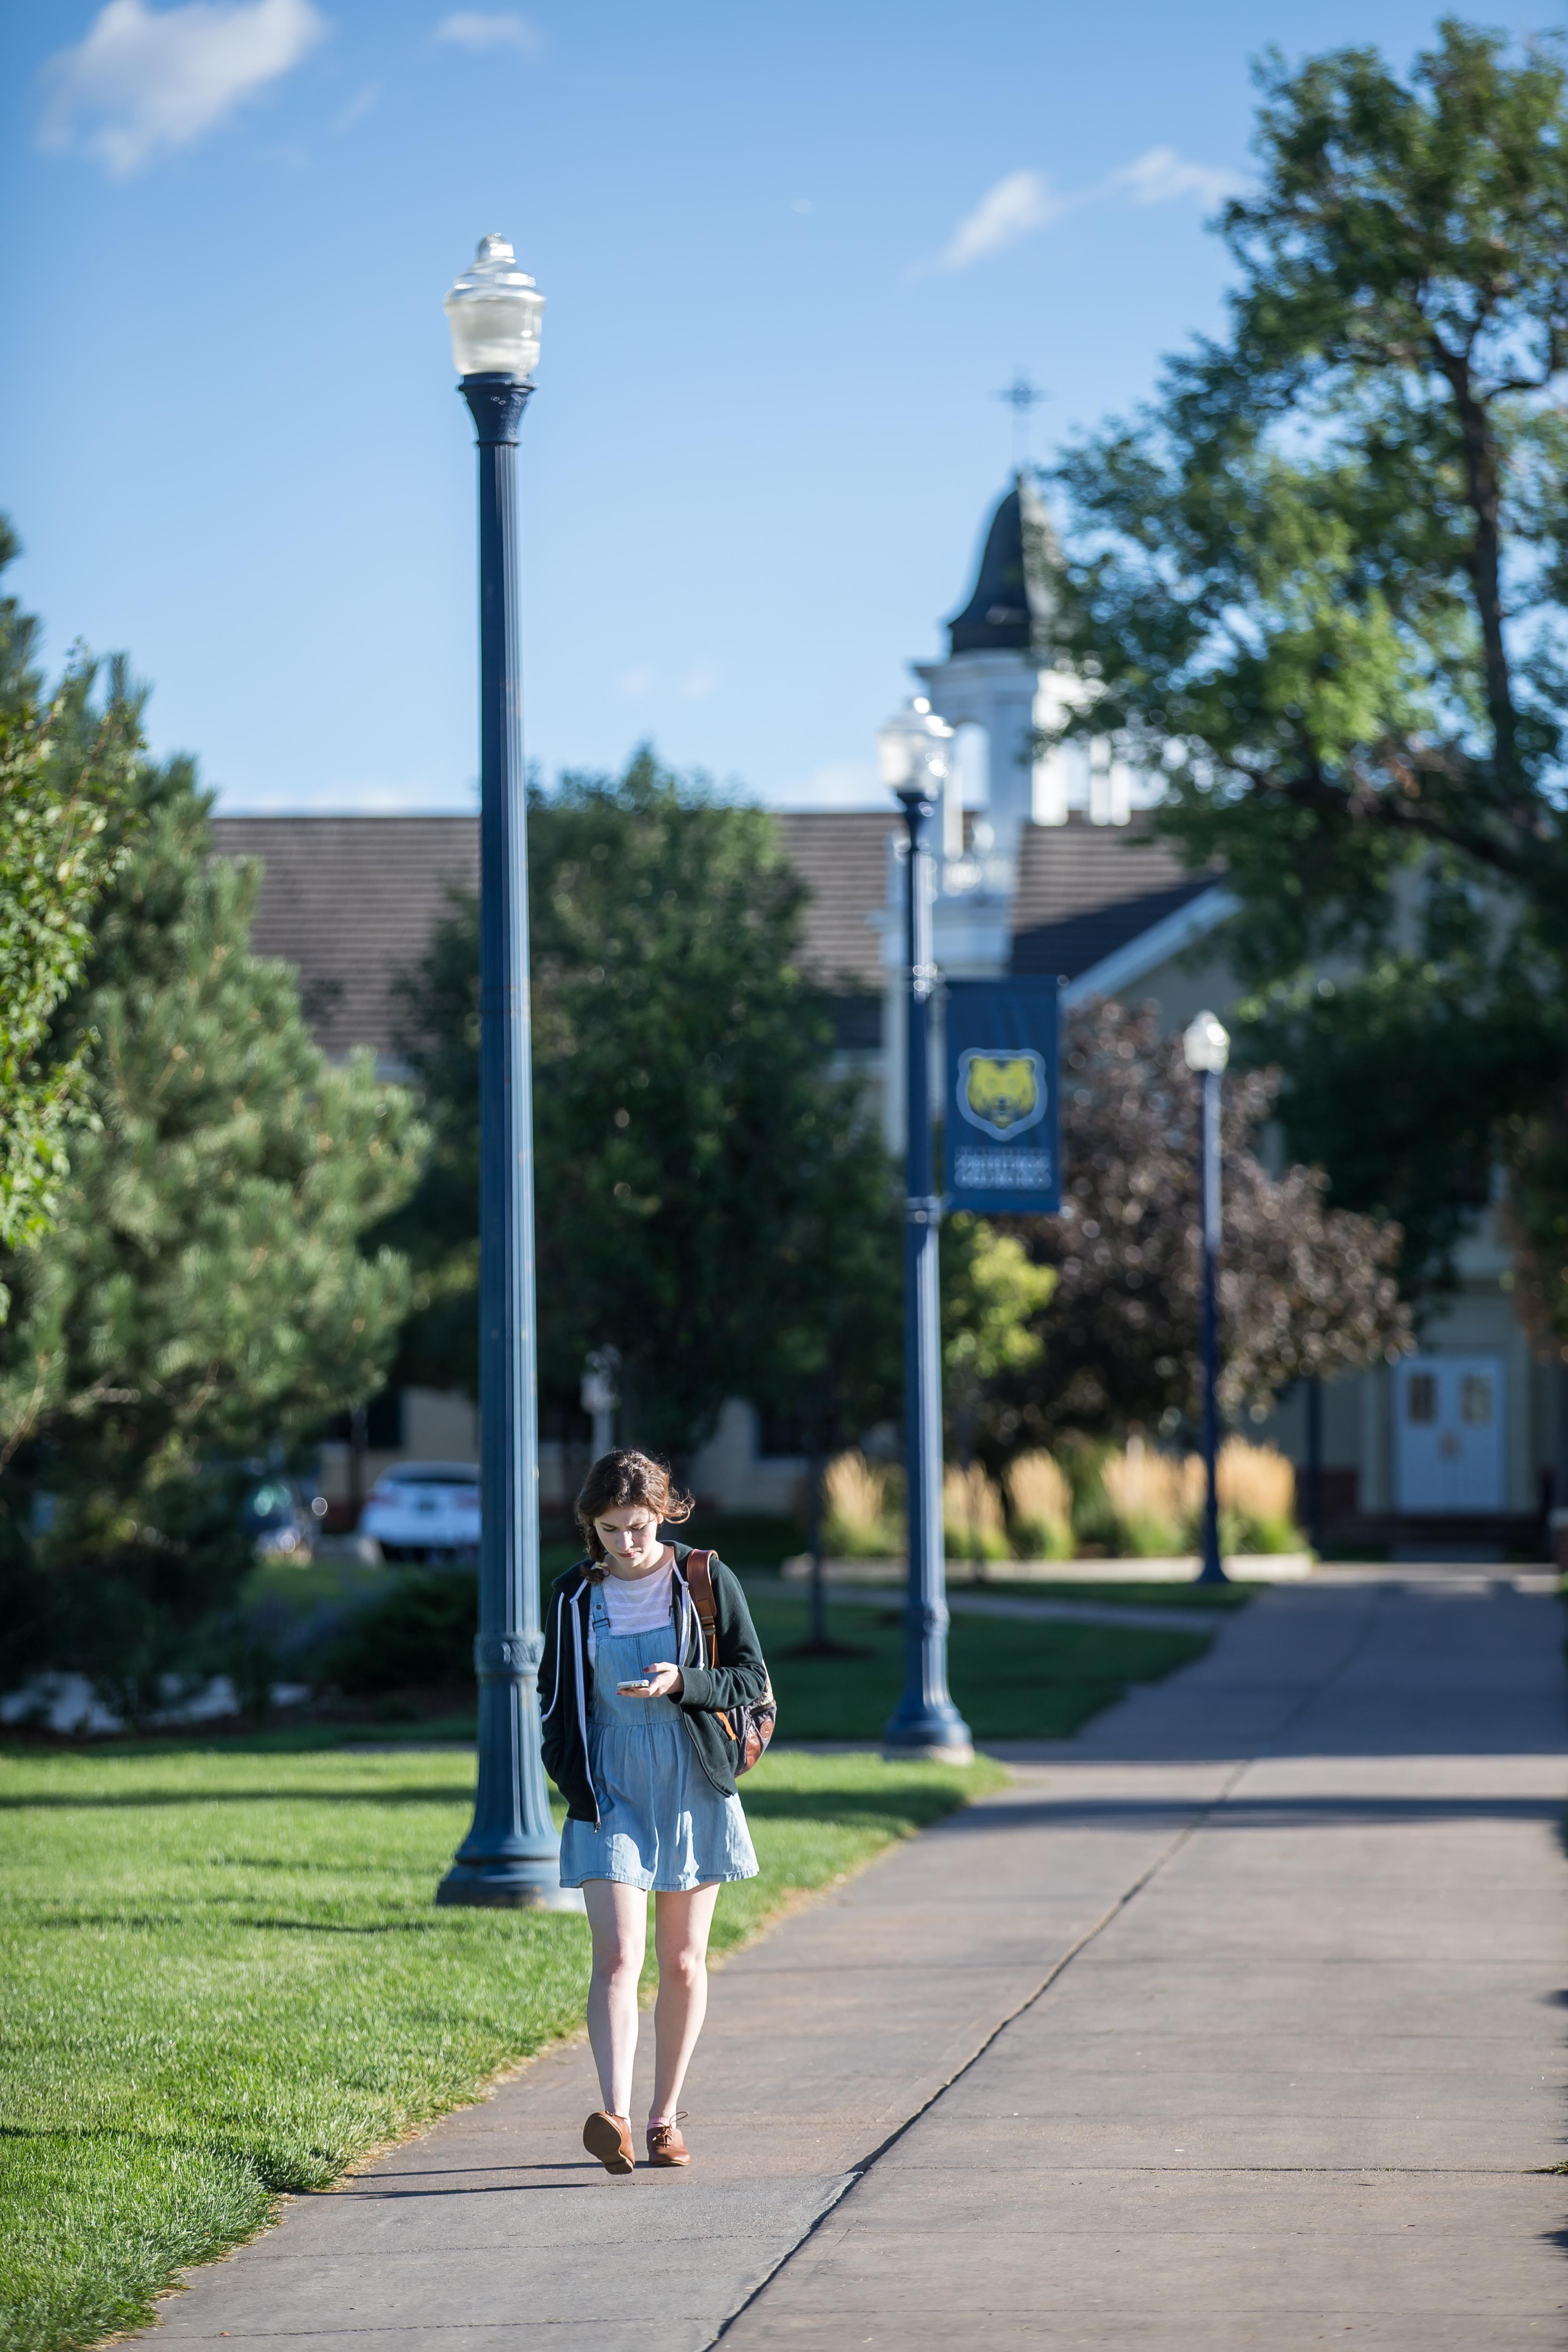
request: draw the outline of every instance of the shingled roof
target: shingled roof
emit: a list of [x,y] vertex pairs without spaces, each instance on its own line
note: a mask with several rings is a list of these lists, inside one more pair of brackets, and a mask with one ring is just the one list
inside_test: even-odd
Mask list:
[[[259,859],[264,868],[252,938],[254,952],[289,961],[300,973],[304,1000],[321,1045],[334,1055],[361,1044],[395,1056],[399,1027],[395,980],[418,961],[454,887],[473,891],[479,884],[479,833],[476,816],[288,816],[215,818],[214,846],[223,857]],[[891,812],[785,814],[778,819],[785,848],[809,885],[805,941],[806,968],[827,984],[880,990],[879,941],[867,917],[884,900],[886,842],[899,822]],[[845,1044],[875,1042],[850,1019],[839,1022]]]
[[[478,819],[458,815],[219,817],[213,821],[214,845],[222,856],[260,859],[264,869],[252,939],[256,953],[285,960],[298,970],[308,1012],[323,1049],[336,1055],[362,1044],[395,1057],[400,1026],[395,980],[418,961],[454,888],[473,890],[478,885]],[[1152,835],[1147,814],[1120,827],[1094,825],[1076,814],[1063,826],[1023,828],[1012,968],[1076,978],[1211,888],[1215,876],[1187,872],[1170,845]],[[899,825],[892,813],[783,813],[777,820],[784,846],[808,887],[804,961],[838,996],[839,1043],[869,1047],[879,1038],[882,942],[869,918],[885,902],[887,843]]]
[[886,893],[887,842],[903,828],[896,812],[843,812],[784,813],[776,817],[785,849],[808,887],[805,942],[806,968],[826,982],[848,982],[879,992],[883,980],[880,940],[869,919],[882,906]]
[[1142,812],[1122,826],[1096,825],[1075,813],[1063,826],[1026,825],[1021,835],[1018,890],[1014,917],[1013,969],[1019,973],[1056,974],[1073,980],[1211,889],[1219,877],[1214,872],[1194,874],[1184,865],[1172,844],[1152,834],[1149,815]]
[[305,1005],[321,1046],[333,1055],[366,1044],[384,1055],[395,1055],[400,1024],[394,984],[398,975],[418,961],[453,888],[474,890],[479,875],[477,816],[309,816],[216,817],[212,826],[215,847],[226,858],[258,858],[265,866],[251,941],[256,954],[287,961],[299,971]]

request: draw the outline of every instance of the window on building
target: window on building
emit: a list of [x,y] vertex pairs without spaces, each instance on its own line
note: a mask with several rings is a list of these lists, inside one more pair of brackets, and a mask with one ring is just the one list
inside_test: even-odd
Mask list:
[[1406,1419],[1412,1424],[1429,1424],[1436,1421],[1436,1381],[1433,1373],[1416,1372],[1408,1376],[1406,1383]]

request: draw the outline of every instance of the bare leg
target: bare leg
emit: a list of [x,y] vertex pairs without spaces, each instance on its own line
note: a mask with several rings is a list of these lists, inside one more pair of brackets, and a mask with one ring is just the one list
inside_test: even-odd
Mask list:
[[608,1880],[590,1879],[584,1884],[584,1906],[592,1934],[593,1961],[587,2005],[587,2026],[606,2112],[628,2118],[638,2026],[638,1988],[646,1945],[647,1895],[643,1890]]
[[686,1892],[659,1893],[656,1896],[656,1949],[658,1964],[658,1989],[655,2011],[656,2073],[650,2123],[674,2119],[685,2075],[705,2017],[707,2000],[706,1950],[718,1890],[716,1883]]

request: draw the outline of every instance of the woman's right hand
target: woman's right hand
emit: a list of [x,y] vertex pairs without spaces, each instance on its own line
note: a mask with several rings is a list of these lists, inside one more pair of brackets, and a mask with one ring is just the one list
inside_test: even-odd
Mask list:
[[648,1698],[679,1696],[683,1686],[681,1670],[679,1664],[668,1662],[658,1662],[646,1669],[646,1679],[619,1685],[618,1689],[621,1695]]

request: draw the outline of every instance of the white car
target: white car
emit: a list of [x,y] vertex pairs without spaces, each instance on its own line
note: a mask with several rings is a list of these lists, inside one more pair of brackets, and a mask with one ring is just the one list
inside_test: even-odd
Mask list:
[[479,1472],[476,1465],[452,1463],[404,1463],[379,1476],[360,1516],[359,1532],[376,1540],[387,1562],[477,1558],[480,1528]]

